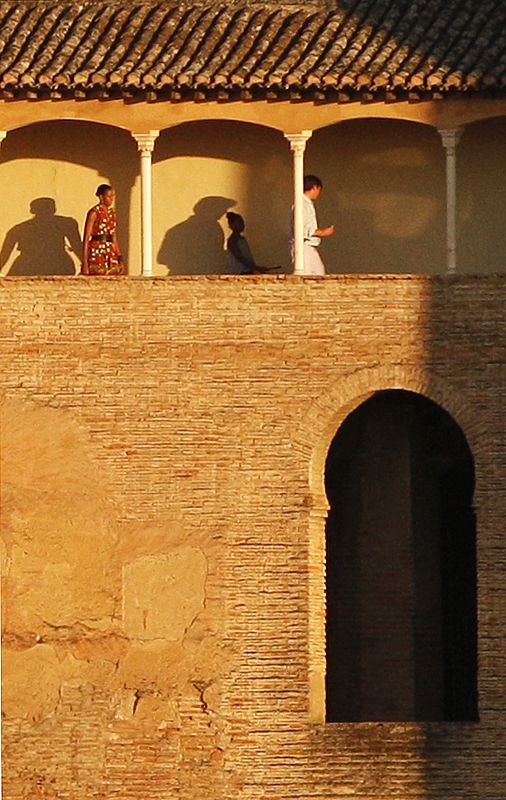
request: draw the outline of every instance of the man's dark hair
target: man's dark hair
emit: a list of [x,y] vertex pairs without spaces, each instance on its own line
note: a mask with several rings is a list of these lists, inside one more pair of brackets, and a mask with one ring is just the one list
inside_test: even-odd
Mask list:
[[320,178],[315,175],[305,175],[304,178],[304,192],[308,191],[315,187],[322,188],[323,184]]

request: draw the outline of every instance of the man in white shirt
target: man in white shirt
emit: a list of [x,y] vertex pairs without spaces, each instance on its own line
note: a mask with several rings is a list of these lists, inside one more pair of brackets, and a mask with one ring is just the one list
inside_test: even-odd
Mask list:
[[314,175],[306,175],[304,178],[304,274],[309,275],[325,275],[325,267],[319,253],[318,248],[320,244],[321,238],[330,236],[334,234],[334,225],[319,229],[314,202],[318,198],[322,192],[323,186],[321,179]]

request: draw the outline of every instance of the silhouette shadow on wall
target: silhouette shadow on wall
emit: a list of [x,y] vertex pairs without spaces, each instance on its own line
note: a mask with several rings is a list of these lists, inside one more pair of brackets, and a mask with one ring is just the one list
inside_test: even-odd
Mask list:
[[[286,263],[289,256],[289,216],[292,199],[292,168],[289,148],[281,132],[256,124],[226,120],[204,120],[184,123],[162,130],[153,155],[155,192],[154,223],[158,251],[168,229],[176,229],[189,216],[194,205],[211,194],[234,199],[236,204],[216,209],[215,223],[224,211],[233,208],[244,216],[247,227],[247,237],[259,263]],[[222,273],[226,267],[222,247],[208,248],[202,231],[198,231],[198,239],[204,241],[198,263],[191,265],[188,258],[183,255],[178,259],[173,249],[167,256],[165,241],[160,251],[160,263],[171,267],[171,274],[183,274]],[[170,203],[172,215],[167,219],[166,210]],[[178,213],[175,203],[179,202],[184,210]],[[210,223],[217,239],[216,224]],[[170,242],[173,234],[170,230],[166,242]],[[181,182],[181,194],[176,188]],[[196,214],[201,220],[199,207]]]
[[[131,194],[138,172],[138,155],[134,140],[128,132],[108,125],[74,120],[60,120],[53,122],[39,122],[11,131],[3,143],[0,155],[0,163],[12,162],[29,159],[48,160],[60,164],[70,164],[79,165],[91,171],[87,176],[84,172],[76,185],[69,185],[61,190],[70,196],[79,195],[82,210],[79,222],[84,221],[87,210],[97,202],[93,192],[100,182],[111,182],[116,190],[116,209],[118,217],[118,234],[125,262],[129,264],[129,225]],[[64,272],[62,268],[63,259],[60,258],[59,265],[48,272],[39,267],[28,273],[11,269],[9,274],[68,274],[74,271],[67,264]],[[44,263],[49,263],[51,242],[41,238],[37,254],[37,262],[42,256],[41,241],[45,250]],[[34,169],[32,175],[34,194],[40,190],[41,195],[44,191],[38,171]],[[51,236],[56,236],[51,224],[44,228]],[[46,219],[50,214],[41,214],[40,219]]]
[[225,259],[224,253],[225,237],[218,220],[231,208],[237,204],[235,200],[219,196],[208,196],[198,201],[193,209],[193,214],[187,219],[167,231],[158,254],[158,262],[168,267],[169,275],[211,274],[223,271]]
[[72,252],[80,258],[81,250],[81,240],[77,221],[70,217],[61,216],[56,213],[56,204],[54,199],[49,197],[40,197],[33,200],[30,205],[30,211],[33,217],[12,227],[6,234],[0,253],[0,270],[6,264],[14,249],[20,252],[9,270],[10,275],[70,275],[75,273],[74,261],[68,252]]

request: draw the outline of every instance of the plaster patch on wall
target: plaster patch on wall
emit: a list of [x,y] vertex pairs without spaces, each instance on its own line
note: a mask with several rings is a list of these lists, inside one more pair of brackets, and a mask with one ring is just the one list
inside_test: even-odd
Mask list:
[[70,497],[85,496],[90,500],[108,500],[108,488],[102,474],[98,480],[96,466],[92,459],[85,433],[68,412],[16,399],[6,398],[0,404],[0,419],[2,442],[2,482],[4,487],[15,486],[17,490],[17,499],[30,499],[34,492],[42,496],[50,497],[57,488],[60,495]]
[[[220,675],[224,660],[212,621],[215,610],[212,599],[207,604],[204,592],[209,562],[217,545],[204,530],[193,530],[190,538],[181,516],[176,513],[145,525],[119,521],[102,474],[102,465],[90,450],[86,433],[68,412],[5,398],[1,404],[2,498],[3,643],[5,650],[6,700],[3,711],[6,719],[43,720],[63,714],[62,698],[68,690],[84,697],[87,689],[105,693],[115,718],[146,726],[173,725],[181,703],[194,692],[194,679],[208,686]],[[123,597],[126,622],[122,630],[120,611]]]
[[8,598],[5,608],[4,629],[19,634],[44,635],[50,627],[69,626],[79,623],[92,628],[107,629],[114,615],[116,589],[120,581],[120,570],[115,551],[118,532],[114,512],[96,465],[89,455],[83,431],[68,414],[54,409],[5,400],[0,407],[2,498],[1,508],[2,534],[9,567],[5,587]]
[[119,665],[115,678],[115,682],[120,687],[143,690],[155,688],[164,691],[182,690],[186,684],[189,666],[187,656],[182,645],[176,642],[167,642],[160,639],[155,641],[132,643],[124,658]]
[[54,649],[48,645],[42,644],[20,652],[4,649],[2,657],[3,664],[2,695],[2,712],[5,717],[30,719],[34,721],[39,721],[52,713],[56,710],[60,697],[60,665]]
[[123,623],[125,632],[131,638],[143,640],[163,639],[167,641],[180,641],[204,606],[207,569],[207,562],[202,550],[188,546],[179,548],[168,554],[142,557],[124,566],[123,573]]

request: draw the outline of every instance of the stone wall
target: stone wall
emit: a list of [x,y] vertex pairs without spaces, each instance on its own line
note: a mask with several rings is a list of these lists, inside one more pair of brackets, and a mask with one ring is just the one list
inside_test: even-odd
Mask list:
[[[303,798],[502,800],[506,795],[504,527],[506,512],[504,412],[506,281],[501,277],[442,279],[425,277],[359,276],[320,279],[270,278],[75,279],[5,279],[1,284],[2,482],[4,798],[110,799]],[[480,723],[394,723],[322,724],[325,496],[322,471],[329,444],[344,417],[375,390],[398,387],[425,394],[446,408],[464,430],[476,462],[480,633]]]

